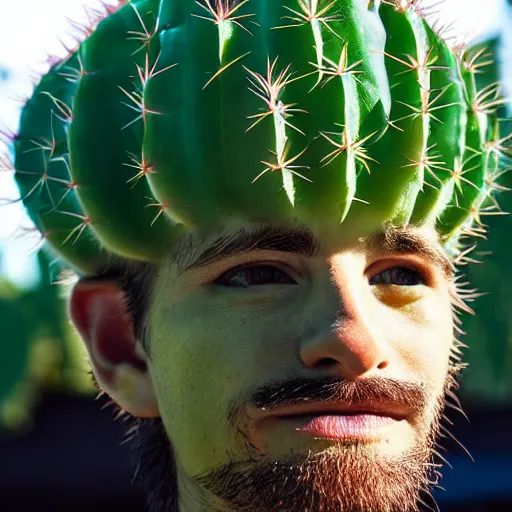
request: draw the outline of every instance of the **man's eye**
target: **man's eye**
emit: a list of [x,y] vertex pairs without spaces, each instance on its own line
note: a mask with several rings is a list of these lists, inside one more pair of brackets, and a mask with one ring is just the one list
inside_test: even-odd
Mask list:
[[401,286],[406,286],[425,285],[425,280],[420,271],[405,267],[398,266],[396,267],[386,269],[374,276],[369,282],[371,285],[382,284],[389,284]]
[[282,270],[277,267],[269,265],[255,265],[253,266],[239,267],[225,273],[213,282],[220,286],[245,288],[256,285],[281,284],[298,284],[294,279]]

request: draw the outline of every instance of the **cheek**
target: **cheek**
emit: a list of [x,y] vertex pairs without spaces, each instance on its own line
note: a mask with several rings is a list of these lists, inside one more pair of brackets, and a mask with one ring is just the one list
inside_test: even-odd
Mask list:
[[292,341],[298,339],[302,327],[302,307],[288,297],[278,300],[265,297],[256,297],[250,300],[244,299],[243,303],[234,299],[213,301],[206,293],[204,296],[197,294],[194,299],[182,301],[164,308],[152,316],[152,353],[156,356],[168,360],[170,367],[186,382],[209,375],[224,376],[230,383],[233,379],[238,383],[244,379],[248,372],[262,372],[272,360],[284,360],[284,351],[296,350],[297,346]]
[[187,473],[194,474],[226,462],[226,451],[236,452],[232,428],[227,421],[230,402],[245,393],[250,393],[276,376],[293,361],[291,339],[297,339],[297,313],[283,302],[279,307],[275,300],[270,308],[268,300],[254,300],[249,308],[246,304],[242,307],[222,301],[215,303],[207,298],[196,295],[193,300],[176,303],[153,309],[150,316],[151,374],[154,382],[163,420],[170,438],[175,442],[177,456]]
[[394,319],[388,327],[390,331],[395,333],[396,347],[402,359],[408,367],[408,371],[417,378],[429,382],[434,389],[440,392],[443,388],[449,365],[450,351],[453,344],[453,319],[449,295],[437,293],[428,293],[417,303],[408,305],[406,311],[398,311],[400,318]]

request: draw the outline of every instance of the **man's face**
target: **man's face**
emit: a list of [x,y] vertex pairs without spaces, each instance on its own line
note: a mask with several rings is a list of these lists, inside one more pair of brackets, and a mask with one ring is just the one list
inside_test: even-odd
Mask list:
[[[420,490],[426,489],[432,464],[431,456],[449,376],[453,332],[449,271],[441,258],[428,250],[438,243],[433,229],[395,232],[372,238],[348,238],[340,224],[310,231],[303,225],[291,233],[246,225],[243,234],[233,227],[219,233],[204,237],[187,258],[165,262],[159,272],[149,314],[150,373],[156,390],[163,423],[174,449],[182,510],[327,511],[415,511]],[[261,239],[257,241],[250,236],[257,231]]]

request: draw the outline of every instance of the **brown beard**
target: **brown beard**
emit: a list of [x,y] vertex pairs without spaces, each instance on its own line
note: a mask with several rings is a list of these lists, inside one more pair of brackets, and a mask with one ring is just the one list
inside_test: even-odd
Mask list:
[[[432,501],[432,489],[437,483],[440,465],[433,462],[433,452],[439,432],[445,393],[450,389],[452,379],[448,377],[444,394],[438,397],[434,408],[435,414],[429,425],[425,420],[414,446],[404,453],[396,456],[384,456],[370,446],[361,442],[341,443],[319,453],[298,454],[277,460],[266,458],[232,462],[194,478],[194,483],[200,489],[209,491],[224,504],[218,510],[256,512],[419,512],[424,501]],[[425,403],[418,396],[415,405],[425,409]],[[351,383],[346,389],[353,395],[356,387]],[[381,387],[379,392],[391,394],[392,390]],[[364,388],[358,387],[359,392],[364,393]],[[204,509],[217,510],[211,506]]]
[[196,479],[195,482],[211,492],[227,506],[221,510],[256,512],[418,512],[422,494],[428,492],[430,451],[427,445],[417,447],[402,456],[387,459],[368,453],[366,446],[354,444],[338,450],[317,454],[299,455],[275,461],[232,463]]

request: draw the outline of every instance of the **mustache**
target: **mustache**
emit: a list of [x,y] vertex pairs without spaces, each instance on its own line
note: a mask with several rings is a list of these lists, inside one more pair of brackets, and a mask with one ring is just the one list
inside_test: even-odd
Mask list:
[[[315,379],[297,378],[280,381],[273,381],[263,386],[250,395],[249,401],[255,408],[268,409],[314,402],[355,404],[370,401],[401,404],[416,412],[423,412],[429,403],[429,397],[432,393],[428,386],[422,382],[401,380],[392,378],[370,377],[358,380],[342,380],[338,378],[329,376]],[[233,420],[242,407],[238,406],[230,408],[229,418]]]

